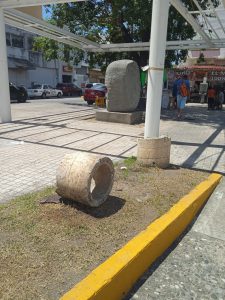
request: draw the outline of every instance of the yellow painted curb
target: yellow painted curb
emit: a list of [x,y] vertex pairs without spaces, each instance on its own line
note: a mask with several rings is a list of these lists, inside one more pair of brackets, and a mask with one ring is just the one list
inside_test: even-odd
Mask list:
[[200,184],[193,190],[189,194],[185,196],[165,214],[151,224],[143,231],[131,240],[127,244],[94,270],[85,278],[61,298],[61,300],[115,300],[122,299],[131,288],[137,280],[160,255],[169,247],[191,222],[217,185],[222,177],[220,174],[211,174],[209,178]]

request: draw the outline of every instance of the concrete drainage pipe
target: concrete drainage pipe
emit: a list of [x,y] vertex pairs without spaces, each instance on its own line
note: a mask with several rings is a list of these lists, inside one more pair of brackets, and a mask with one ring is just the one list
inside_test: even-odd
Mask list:
[[93,207],[97,207],[103,203],[107,198],[112,189],[114,177],[114,167],[112,161],[108,157],[104,157],[97,155],[85,153],[74,153],[65,155],[59,166],[57,170],[56,181],[57,187],[56,191],[61,197],[73,200],[84,204]]

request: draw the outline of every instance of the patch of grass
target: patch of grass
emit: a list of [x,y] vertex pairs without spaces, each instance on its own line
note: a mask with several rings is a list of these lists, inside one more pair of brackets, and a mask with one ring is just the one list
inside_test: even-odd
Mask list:
[[37,212],[39,205],[38,200],[49,196],[53,194],[56,188],[53,187],[49,187],[41,191],[20,196],[13,199],[10,203],[4,204],[0,204],[0,212],[1,216],[0,221],[0,226],[5,226],[16,229],[18,225],[26,231],[24,232],[29,232],[35,225],[33,220],[35,220],[35,215]]
[[[82,208],[78,206],[60,203],[54,204],[40,204],[40,201],[47,197],[54,197],[55,189],[54,187],[19,197],[6,204],[0,205],[0,277],[5,279],[0,281],[0,299],[41,299],[45,300],[57,299],[98,265],[120,248],[129,240],[146,227],[155,219],[165,212],[195,185],[207,177],[206,173],[196,172],[182,169],[168,170],[162,170],[155,168],[148,168],[138,165],[135,157],[131,157],[122,162],[118,162],[115,166],[115,183],[110,197],[100,208]],[[121,166],[126,166],[126,170],[121,170]]]
[[129,168],[129,167],[133,166],[136,162],[137,158],[133,156],[130,157],[124,160],[124,165]]
[[117,167],[120,163],[120,161],[116,160],[117,161],[113,161],[114,168],[115,167]]

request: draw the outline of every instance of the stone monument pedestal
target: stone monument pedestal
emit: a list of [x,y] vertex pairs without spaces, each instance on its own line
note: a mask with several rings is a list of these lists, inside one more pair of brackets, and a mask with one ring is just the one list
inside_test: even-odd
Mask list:
[[164,136],[162,136],[158,138],[138,139],[137,160],[139,163],[148,166],[156,166],[160,168],[166,168],[169,166],[170,160],[171,138]]
[[110,112],[105,109],[106,110],[102,110],[96,111],[96,120],[101,121],[118,123],[129,124],[134,124],[141,123],[143,120],[143,111],[125,112]]

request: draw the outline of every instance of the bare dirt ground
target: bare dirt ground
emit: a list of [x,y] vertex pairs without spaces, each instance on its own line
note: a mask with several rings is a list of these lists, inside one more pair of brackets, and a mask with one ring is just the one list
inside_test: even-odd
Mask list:
[[[0,206],[0,299],[39,299],[46,300],[57,299],[98,265],[106,259],[133,237],[166,211],[183,196],[209,175],[206,173],[173,167],[165,170],[154,168],[147,168],[139,166],[132,157],[123,162],[117,163],[115,167],[116,171],[114,187],[108,200],[100,208],[89,208],[60,199],[54,192],[54,188],[49,188],[42,191],[17,198],[10,203]],[[47,200],[57,202],[43,204],[39,202]]]

